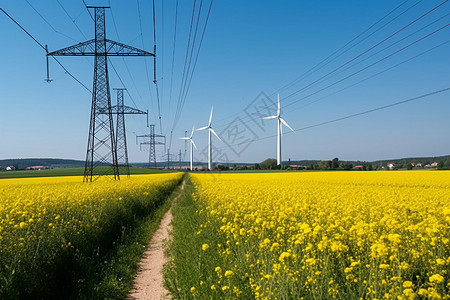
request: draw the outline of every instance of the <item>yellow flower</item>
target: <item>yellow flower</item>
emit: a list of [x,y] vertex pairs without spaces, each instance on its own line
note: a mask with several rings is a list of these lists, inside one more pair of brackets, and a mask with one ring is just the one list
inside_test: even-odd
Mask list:
[[209,245],[205,243],[205,244],[202,245],[202,250],[205,251],[209,248]]
[[412,288],[414,287],[413,283],[410,281],[405,281],[404,283],[403,281],[403,286],[405,289]]
[[21,222],[19,225],[20,228],[24,228],[28,227],[28,224],[25,222]]
[[432,283],[442,283],[444,281],[444,277],[439,274],[435,274],[429,277],[429,281]]
[[234,274],[234,272],[230,270],[226,270],[224,275],[226,276],[224,277],[231,278]]

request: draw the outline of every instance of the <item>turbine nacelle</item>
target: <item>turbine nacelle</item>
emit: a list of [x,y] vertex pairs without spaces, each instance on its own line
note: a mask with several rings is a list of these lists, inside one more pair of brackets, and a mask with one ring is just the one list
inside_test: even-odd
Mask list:
[[277,136],[277,165],[281,165],[282,160],[281,159],[281,145],[282,129],[282,125],[284,125],[290,129],[291,131],[295,133],[295,132],[289,124],[282,118],[281,117],[281,112],[279,94],[277,94],[278,101],[277,106],[277,115],[264,117],[261,119],[277,119],[278,121],[278,126],[277,131],[278,129]]

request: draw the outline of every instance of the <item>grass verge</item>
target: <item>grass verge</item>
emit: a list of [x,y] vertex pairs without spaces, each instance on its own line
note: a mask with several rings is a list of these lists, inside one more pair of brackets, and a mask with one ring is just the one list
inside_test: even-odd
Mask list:
[[[221,258],[206,249],[213,241],[217,242],[217,236],[212,232],[208,232],[209,228],[204,226],[207,222],[203,215],[198,214],[199,207],[198,203],[193,200],[192,193],[196,190],[187,176],[185,190],[181,197],[177,200],[172,209],[173,220],[172,239],[166,250],[167,256],[172,259],[164,266],[164,284],[174,299],[189,299],[203,297],[199,295],[196,287],[202,286],[205,275],[214,273],[214,267],[211,271],[211,266],[219,266],[224,264]],[[209,299],[227,299],[226,293],[221,290],[216,290],[215,286],[207,287],[203,287],[211,292],[203,295]],[[201,235],[199,233],[203,231]]]

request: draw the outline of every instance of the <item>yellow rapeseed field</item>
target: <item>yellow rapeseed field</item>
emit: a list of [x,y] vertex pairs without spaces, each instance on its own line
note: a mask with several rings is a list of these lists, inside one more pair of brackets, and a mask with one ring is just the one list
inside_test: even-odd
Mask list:
[[42,278],[51,278],[52,272],[56,272],[65,265],[69,268],[66,273],[71,272],[69,263],[79,263],[93,255],[98,255],[104,249],[109,249],[118,238],[127,231],[136,219],[149,214],[161,200],[167,196],[181,179],[182,173],[171,173],[171,174],[137,175],[117,181],[101,179],[93,183],[82,183],[82,177],[64,177],[5,179],[0,181],[0,296],[13,297],[10,291],[24,290],[27,286],[31,287]]
[[191,296],[202,299],[213,298],[330,299],[450,299],[450,171],[383,171],[379,172],[318,172],[314,173],[200,174],[190,175],[196,191],[193,196],[198,206],[197,215],[204,220],[196,232],[203,242],[198,247],[199,255],[205,257],[203,269],[207,270],[190,289]]

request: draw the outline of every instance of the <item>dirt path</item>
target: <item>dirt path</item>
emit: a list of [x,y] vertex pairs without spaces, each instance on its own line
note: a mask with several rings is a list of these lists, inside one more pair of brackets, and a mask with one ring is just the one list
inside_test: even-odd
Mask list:
[[[155,233],[146,251],[144,252],[143,257],[139,264],[139,271],[134,281],[134,285],[128,298],[131,299],[148,299],[152,300],[169,299],[168,292],[163,285],[163,277],[162,272],[163,266],[168,260],[164,255],[163,243],[171,236],[169,235],[171,228],[170,224],[172,220],[172,206],[167,213],[164,216],[158,229]],[[178,200],[181,195],[181,193],[173,200],[172,205]],[[185,181],[183,181],[181,189],[182,192],[185,187]]]

